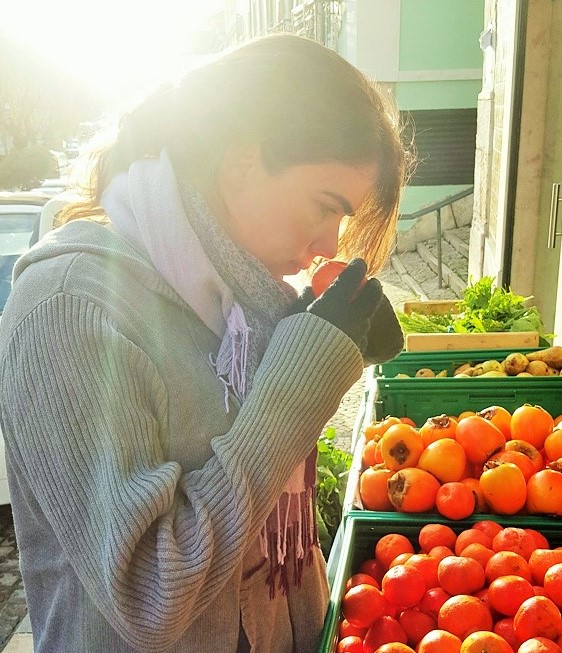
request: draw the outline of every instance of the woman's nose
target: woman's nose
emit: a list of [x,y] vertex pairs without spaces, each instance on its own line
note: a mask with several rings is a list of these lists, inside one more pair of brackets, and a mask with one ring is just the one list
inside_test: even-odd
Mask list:
[[312,244],[310,248],[315,257],[319,256],[330,259],[335,258],[338,250],[340,220],[336,220],[333,224],[327,225],[322,233]]

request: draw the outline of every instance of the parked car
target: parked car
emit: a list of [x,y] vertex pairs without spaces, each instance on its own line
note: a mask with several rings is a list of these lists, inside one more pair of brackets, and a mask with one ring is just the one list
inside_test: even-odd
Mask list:
[[[43,207],[50,198],[46,195],[21,192],[23,193],[0,193],[0,315],[3,310],[11,288],[12,270],[17,258],[24,253],[38,240],[40,220]],[[10,503],[5,462],[4,442],[0,431],[0,504]]]
[[39,188],[33,190],[30,192],[37,192],[41,194],[47,195],[51,197],[62,192],[66,190],[68,186],[68,178],[66,177],[44,179],[41,184]]

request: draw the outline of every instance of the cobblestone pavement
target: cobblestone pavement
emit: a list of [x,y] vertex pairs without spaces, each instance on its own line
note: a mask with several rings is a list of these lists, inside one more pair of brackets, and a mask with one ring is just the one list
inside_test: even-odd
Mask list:
[[27,610],[24,590],[19,570],[19,560],[10,506],[0,506],[0,650],[4,649],[12,633],[17,627],[26,614]]
[[[11,636],[27,613],[25,595],[18,566],[18,555],[10,506],[0,506],[0,651],[3,651]],[[350,450],[354,424],[364,395],[365,377],[370,368],[367,369],[363,376],[342,399],[338,410],[327,425],[336,428],[336,443],[340,448]],[[408,274],[417,281],[428,298],[433,299],[449,299],[457,297],[449,287],[438,288],[436,275],[416,252],[405,252],[399,257]],[[379,276],[385,292],[395,309],[402,309],[404,302],[419,298],[389,262]],[[444,249],[444,260],[457,274],[466,280],[467,261],[463,253],[447,246]],[[453,230],[463,240],[468,240],[468,229]],[[432,251],[435,247],[435,242],[430,241],[425,244]]]

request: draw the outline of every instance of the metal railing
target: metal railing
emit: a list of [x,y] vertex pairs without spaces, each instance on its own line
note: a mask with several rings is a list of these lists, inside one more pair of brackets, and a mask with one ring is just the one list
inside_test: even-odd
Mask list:
[[442,261],[442,229],[441,210],[457,201],[474,193],[474,186],[471,186],[455,194],[448,196],[437,202],[422,208],[415,212],[407,214],[400,214],[399,220],[413,220],[436,211],[437,252],[438,286],[441,289],[443,284]]

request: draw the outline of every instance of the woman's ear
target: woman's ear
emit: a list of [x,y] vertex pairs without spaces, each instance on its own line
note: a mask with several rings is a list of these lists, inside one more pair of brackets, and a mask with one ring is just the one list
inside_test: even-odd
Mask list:
[[254,144],[234,144],[227,147],[225,152],[220,170],[220,182],[223,192],[228,191],[232,192],[241,190],[249,183],[255,183],[257,180],[257,175],[263,170],[263,166],[260,147]]

